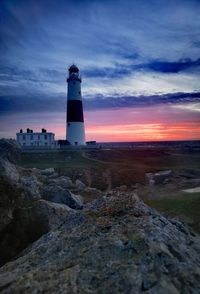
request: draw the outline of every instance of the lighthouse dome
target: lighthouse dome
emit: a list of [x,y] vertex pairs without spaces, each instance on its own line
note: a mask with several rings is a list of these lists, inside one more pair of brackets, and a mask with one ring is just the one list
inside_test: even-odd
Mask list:
[[78,73],[79,71],[79,70],[77,66],[73,64],[73,66],[72,64],[69,68],[69,72],[72,73]]

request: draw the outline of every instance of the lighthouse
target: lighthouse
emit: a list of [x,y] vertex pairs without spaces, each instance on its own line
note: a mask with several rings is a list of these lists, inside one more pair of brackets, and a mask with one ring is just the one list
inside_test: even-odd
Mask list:
[[79,70],[77,66],[73,64],[69,68],[69,75],[67,79],[68,88],[67,99],[67,112],[66,133],[66,138],[68,142],[72,145],[85,145],[85,131],[84,122],[83,109],[81,91],[81,78],[79,72]]

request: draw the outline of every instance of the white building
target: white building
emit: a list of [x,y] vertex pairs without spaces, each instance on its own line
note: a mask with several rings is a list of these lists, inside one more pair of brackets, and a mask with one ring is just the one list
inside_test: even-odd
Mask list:
[[21,129],[19,133],[16,133],[17,142],[23,147],[26,148],[24,147],[30,148],[31,147],[48,148],[52,149],[56,147],[55,134],[51,132],[48,132],[44,129],[43,128],[41,132],[33,132],[33,131],[29,129],[28,128],[26,133],[22,131]]

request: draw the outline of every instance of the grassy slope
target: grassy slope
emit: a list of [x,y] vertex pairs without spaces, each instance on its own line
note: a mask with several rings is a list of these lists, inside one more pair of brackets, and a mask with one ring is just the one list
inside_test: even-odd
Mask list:
[[[199,169],[200,154],[191,152],[180,152],[176,150],[166,149],[161,149],[141,148],[139,149],[134,149],[94,150],[86,151],[74,150],[51,152],[23,153],[21,164],[26,167],[31,167],[44,168],[53,167],[57,169],[59,173],[68,175],[73,179],[80,178],[89,185],[104,190],[122,185],[131,185],[137,183],[145,183],[145,172],[154,172],[161,170],[171,169],[174,171],[192,169]],[[200,196],[198,192],[197,194],[179,195],[169,198],[155,199],[151,199],[145,200],[146,203],[160,211],[165,212],[173,216],[178,216],[187,218],[192,224],[195,229],[200,232]]]
[[187,222],[190,223],[193,228],[200,233],[200,193],[193,193],[189,194],[183,194],[181,197],[179,196],[171,198],[153,199],[146,199],[145,202],[150,206],[173,217],[178,217]]
[[[77,150],[78,151],[63,151],[47,152],[33,152],[35,153],[25,152],[23,153],[22,158],[21,164],[26,167],[30,167],[45,168],[51,167],[58,168],[56,169],[63,168],[62,169],[71,167],[72,168],[86,168],[92,166],[96,167],[97,164],[95,160],[89,159],[85,157],[84,157],[82,152]],[[98,164],[99,166],[99,161]]]

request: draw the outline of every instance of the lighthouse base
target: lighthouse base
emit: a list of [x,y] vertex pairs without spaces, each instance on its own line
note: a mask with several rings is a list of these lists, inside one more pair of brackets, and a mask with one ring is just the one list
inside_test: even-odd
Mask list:
[[68,122],[67,125],[67,133],[66,137],[68,141],[71,145],[85,145],[85,134],[84,123],[82,122]]

